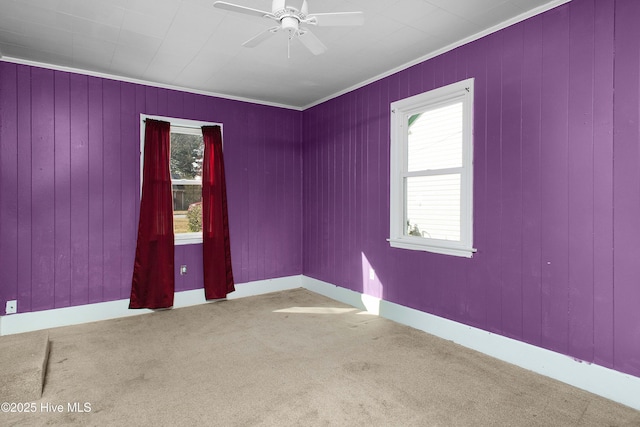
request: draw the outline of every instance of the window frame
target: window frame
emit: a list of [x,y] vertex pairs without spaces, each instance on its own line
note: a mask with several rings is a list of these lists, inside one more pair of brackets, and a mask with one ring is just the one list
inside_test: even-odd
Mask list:
[[[465,257],[470,258],[476,250],[473,246],[473,119],[474,79],[471,78],[390,103],[390,236],[388,240],[391,247]],[[430,176],[451,174],[455,168],[460,175],[460,240],[448,240],[425,237],[411,236],[406,233],[406,213],[407,207],[405,179],[410,176]],[[408,171],[408,128],[409,116],[453,104],[462,100],[463,115],[462,132],[462,166],[448,169],[435,169],[418,173]]]
[[[147,119],[165,121],[170,123],[172,128],[180,128],[188,131],[189,129],[194,131],[198,130],[201,131],[202,126],[220,126],[222,134],[223,128],[222,123],[209,122],[153,115],[140,114],[140,197],[142,197],[142,191],[144,164],[144,157],[145,121]],[[188,233],[174,234],[174,245],[202,244],[203,241],[202,232],[192,232]],[[185,184],[180,180],[172,180],[172,186]],[[171,167],[168,163],[167,168]],[[187,185],[194,185],[190,183]]]

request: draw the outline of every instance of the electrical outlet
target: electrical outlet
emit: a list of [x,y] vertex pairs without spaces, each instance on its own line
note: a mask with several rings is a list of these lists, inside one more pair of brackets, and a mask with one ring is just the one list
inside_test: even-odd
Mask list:
[[369,279],[371,280],[375,280],[375,270],[373,268],[369,268]]
[[13,314],[17,313],[17,300],[6,301],[6,308],[5,310],[6,314]]
[[185,265],[181,265],[180,268],[180,275],[186,275],[187,273],[187,266]]

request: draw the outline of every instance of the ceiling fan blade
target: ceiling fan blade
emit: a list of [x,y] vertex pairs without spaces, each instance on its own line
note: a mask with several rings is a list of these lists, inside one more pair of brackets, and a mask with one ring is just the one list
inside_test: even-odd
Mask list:
[[268,38],[272,35],[279,31],[280,27],[278,26],[274,26],[260,33],[242,44],[242,46],[251,48],[257,46]]
[[310,23],[320,26],[356,26],[364,24],[364,12],[337,12],[335,13],[316,13],[309,16],[307,20]]
[[269,12],[260,10],[238,5],[229,3],[222,1],[217,1],[213,3],[213,7],[220,9],[252,16],[261,17],[276,18]]
[[308,49],[315,55],[319,55],[325,52],[327,48],[309,29],[304,28],[299,32],[298,37],[303,45]]

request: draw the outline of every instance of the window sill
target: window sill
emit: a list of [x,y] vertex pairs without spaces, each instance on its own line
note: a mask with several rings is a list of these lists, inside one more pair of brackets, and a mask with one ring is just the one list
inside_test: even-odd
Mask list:
[[203,240],[201,231],[198,233],[182,233],[175,235],[174,240],[174,245],[178,246],[181,245],[198,244],[202,244]]
[[458,246],[448,245],[449,246],[443,245],[441,246],[432,244],[424,243],[406,239],[387,239],[391,247],[396,248],[422,251],[440,254],[471,258],[478,249],[472,248],[467,248]]

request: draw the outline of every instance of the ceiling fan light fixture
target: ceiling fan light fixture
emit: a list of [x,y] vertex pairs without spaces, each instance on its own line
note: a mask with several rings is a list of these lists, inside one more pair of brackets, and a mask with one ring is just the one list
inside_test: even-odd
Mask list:
[[281,19],[281,25],[283,30],[287,30],[291,32],[294,31],[294,32],[298,30],[299,28],[299,21],[296,17],[286,16]]
[[297,37],[308,50],[315,55],[323,54],[327,49],[325,45],[307,28],[299,26],[302,24],[324,26],[343,26],[362,25],[364,21],[363,12],[343,12],[308,14],[308,7],[307,0],[273,0],[271,12],[251,8],[222,1],[215,1],[213,6],[220,9],[277,21],[280,25],[266,30],[244,43],[243,46],[254,47],[261,43],[272,34],[282,30],[288,32],[288,47],[291,39]]

